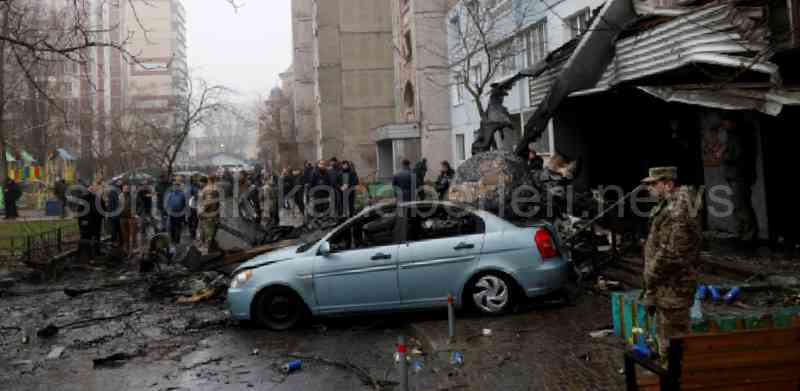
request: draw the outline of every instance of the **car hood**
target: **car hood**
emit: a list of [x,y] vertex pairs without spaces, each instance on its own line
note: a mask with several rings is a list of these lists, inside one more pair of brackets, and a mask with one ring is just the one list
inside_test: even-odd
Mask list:
[[301,245],[295,245],[267,253],[259,256],[251,260],[240,265],[236,270],[236,272],[243,270],[259,268],[265,266],[280,262],[288,261],[294,259],[299,258],[299,254],[297,254],[297,250]]

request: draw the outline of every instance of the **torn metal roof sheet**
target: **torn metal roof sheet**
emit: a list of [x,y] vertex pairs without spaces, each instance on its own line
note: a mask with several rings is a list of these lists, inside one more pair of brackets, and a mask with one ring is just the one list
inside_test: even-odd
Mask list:
[[[777,65],[765,60],[768,49],[768,29],[763,22],[765,11],[763,7],[739,6],[732,2],[714,3],[688,11],[684,7],[678,15],[668,21],[649,26],[646,30],[626,36],[615,43],[615,57],[594,87],[574,92],[569,96],[581,96],[605,91],[617,85],[649,86],[664,91],[669,88],[670,80],[682,77],[683,73],[692,72],[709,74],[704,82],[709,84],[708,91],[701,93],[696,91],[654,95],[662,97],[669,95],[672,101],[720,107],[720,102],[711,102],[714,94],[726,96],[720,101],[740,99],[741,91],[720,93],[724,86],[733,82],[742,75],[772,84],[773,88],[760,90],[759,104],[733,104],[728,107],[741,107],[750,106],[769,114],[778,115],[783,104],[799,104],[796,94],[786,94],[777,89],[780,84],[779,70]],[[530,102],[532,107],[539,106],[567,61],[559,59],[554,61],[550,69],[539,77],[529,81]],[[767,99],[768,93],[781,99]],[[719,75],[711,74],[717,70],[726,70]],[[642,24],[637,24],[633,29],[641,28]],[[684,80],[687,84],[697,80]]]

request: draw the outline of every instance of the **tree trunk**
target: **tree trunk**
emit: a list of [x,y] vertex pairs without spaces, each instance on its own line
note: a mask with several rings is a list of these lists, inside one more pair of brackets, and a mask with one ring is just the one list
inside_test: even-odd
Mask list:
[[[5,120],[6,102],[5,84],[6,56],[6,48],[7,44],[4,40],[0,40],[0,184],[5,185],[8,173],[8,163],[6,155],[7,146],[6,143]],[[8,36],[9,28],[9,13],[11,5],[11,0],[4,3],[2,32],[3,36]]]

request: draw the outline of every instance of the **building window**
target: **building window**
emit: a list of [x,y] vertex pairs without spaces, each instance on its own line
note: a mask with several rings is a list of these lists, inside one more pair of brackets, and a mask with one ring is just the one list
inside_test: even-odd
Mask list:
[[578,36],[584,32],[589,28],[590,14],[590,10],[588,7],[565,19],[566,29],[568,35],[567,39],[572,39]]
[[472,66],[470,70],[470,80],[472,84],[477,86],[480,85],[483,77],[482,67],[481,63],[476,65]]
[[554,121],[550,120],[547,127],[541,135],[539,139],[535,142],[531,143],[533,148],[538,154],[543,155],[551,155],[553,151],[553,122]]
[[532,66],[546,57],[548,51],[547,42],[547,28],[546,19],[545,19],[526,30],[524,34],[525,47],[527,66]]
[[453,106],[458,106],[463,104],[464,88],[464,80],[461,74],[456,75],[453,87]]
[[415,93],[413,85],[409,82],[407,82],[405,87],[404,94],[404,102],[406,111],[407,119],[412,122],[415,118]]
[[405,33],[404,38],[406,50],[406,60],[410,62],[413,58],[413,45],[412,41],[411,32],[409,31]]
[[497,68],[493,76],[501,76],[513,73],[516,69],[515,62],[515,53],[513,40],[508,40],[495,47],[492,51],[493,62]]
[[456,157],[458,161],[462,161],[466,160],[466,153],[465,134],[456,134]]

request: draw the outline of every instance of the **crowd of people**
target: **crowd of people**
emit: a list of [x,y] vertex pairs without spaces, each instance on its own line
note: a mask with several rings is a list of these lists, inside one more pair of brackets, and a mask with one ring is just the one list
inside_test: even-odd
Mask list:
[[[401,162],[402,168],[394,177],[392,182],[397,200],[403,202],[408,202],[427,199],[425,184],[428,169],[427,164],[427,159],[423,158],[421,161],[414,165],[413,170],[409,160],[405,159]],[[439,174],[434,182],[433,187],[438,196],[438,200],[446,200],[455,172],[448,161],[442,161]]]
[[222,196],[217,186],[217,178],[200,176],[190,178],[186,181],[181,177],[171,177],[165,174],[154,184],[148,181],[135,185],[121,180],[106,184],[99,183],[89,186],[82,184],[65,191],[64,199],[69,199],[68,207],[72,209],[78,220],[81,239],[81,255],[91,258],[97,254],[104,226],[113,246],[124,255],[130,255],[136,250],[140,238],[148,238],[160,233],[167,234],[173,247],[181,243],[184,232],[188,229],[190,240],[195,241],[200,230],[198,248],[203,252],[213,251],[216,246],[215,239],[220,213]]
[[[240,216],[264,226],[277,226],[281,224],[281,210],[305,225],[324,218],[339,220],[354,216],[365,203],[356,203],[361,182],[355,165],[349,161],[340,161],[334,157],[317,163],[305,162],[302,168],[287,167],[274,174],[259,169],[248,172],[233,173],[227,170],[210,176],[196,175],[190,177],[162,175],[157,179],[135,183],[122,179],[111,182],[68,187],[61,179],[55,183],[54,192],[61,205],[73,211],[78,220],[82,242],[81,253],[91,256],[97,254],[103,230],[110,236],[112,244],[125,255],[131,254],[137,249],[139,242],[160,234],[166,238],[173,247],[179,245],[188,231],[188,237],[203,254],[219,249],[215,239],[223,209],[222,204],[225,197],[238,196]],[[393,183],[396,197],[399,202],[426,199],[425,182],[428,170],[426,158],[412,167],[408,160],[402,161],[403,169],[394,176]],[[432,187],[440,200],[445,200],[455,173],[448,161],[443,161],[438,175]],[[6,185],[6,194],[15,194],[14,183]],[[13,215],[14,208],[6,206],[6,210]],[[13,202],[13,198],[6,198],[7,203]]]

